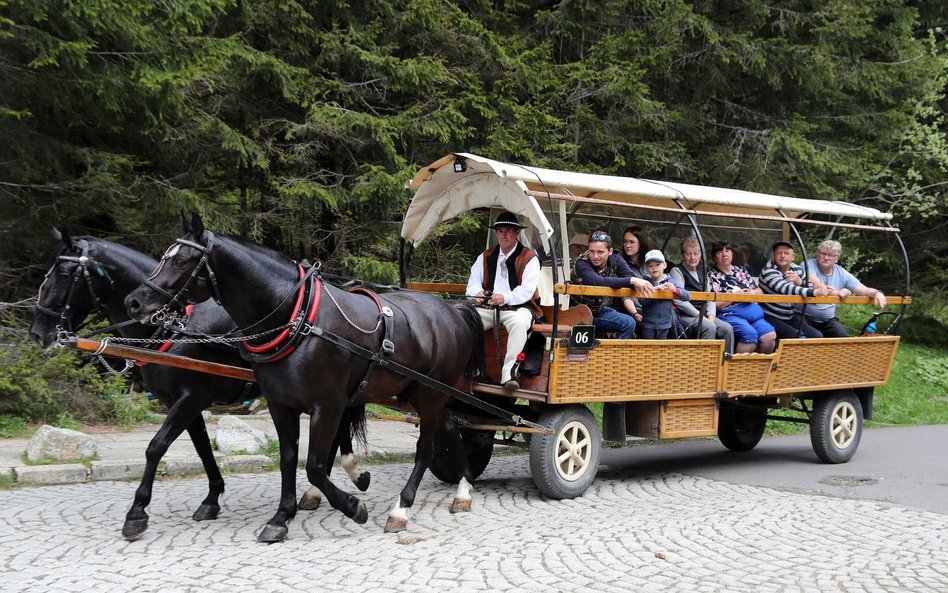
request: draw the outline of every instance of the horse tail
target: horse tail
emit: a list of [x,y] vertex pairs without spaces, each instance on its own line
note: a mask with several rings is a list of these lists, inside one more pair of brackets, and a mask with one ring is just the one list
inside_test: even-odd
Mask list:
[[468,300],[461,300],[454,303],[454,307],[461,315],[469,329],[472,337],[472,350],[465,373],[466,378],[473,379],[485,373],[484,330],[480,317],[472,303]]
[[355,405],[345,408],[343,419],[343,423],[348,424],[348,435],[350,440],[355,439],[361,446],[363,450],[367,447],[366,426],[366,411],[365,404]]

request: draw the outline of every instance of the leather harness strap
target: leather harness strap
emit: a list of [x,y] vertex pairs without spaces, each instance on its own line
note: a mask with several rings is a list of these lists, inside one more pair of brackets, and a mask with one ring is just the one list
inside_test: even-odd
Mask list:
[[348,292],[362,294],[371,298],[375,303],[379,311],[379,315],[384,325],[384,331],[379,349],[373,354],[358,386],[349,396],[350,403],[367,388],[370,373],[379,365],[387,366],[395,352],[393,333],[394,327],[392,307],[382,304],[382,300],[373,292],[363,287],[357,287]]

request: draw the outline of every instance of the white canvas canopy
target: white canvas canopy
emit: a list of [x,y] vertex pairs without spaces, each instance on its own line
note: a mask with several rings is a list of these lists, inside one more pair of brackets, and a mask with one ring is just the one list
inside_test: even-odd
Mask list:
[[[670,208],[687,212],[799,218],[815,214],[880,222],[891,220],[891,215],[875,209],[845,202],[788,197],[723,188],[623,177],[561,171],[501,162],[468,153],[454,153],[446,156],[419,171],[406,186],[417,191],[403,221],[401,236],[413,246],[418,246],[441,223],[472,209],[487,207],[503,208],[519,215],[524,222],[545,239],[555,232],[531,192],[539,192],[558,200],[589,198],[632,205]],[[455,172],[454,164],[458,158],[464,163],[464,172]]]

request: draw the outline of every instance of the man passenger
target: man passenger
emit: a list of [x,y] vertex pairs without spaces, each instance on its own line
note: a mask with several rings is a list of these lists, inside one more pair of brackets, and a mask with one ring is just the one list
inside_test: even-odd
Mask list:
[[[820,284],[815,286],[808,277],[805,283],[803,268],[794,262],[795,254],[792,244],[787,241],[779,240],[772,245],[772,258],[761,271],[759,282],[764,294],[791,295],[810,297],[834,296],[837,292]],[[763,302],[762,306],[765,313],[765,320],[774,327],[780,339],[801,337],[820,338],[823,334],[804,320],[799,307],[789,303]],[[808,310],[815,305],[807,305]]]
[[[826,240],[821,243],[817,250],[817,256],[807,261],[808,273],[817,281],[835,290],[839,297],[844,298],[852,295],[872,297],[876,305],[881,309],[886,306],[887,300],[882,291],[866,286],[837,263],[842,252],[842,244],[833,240]],[[816,328],[821,331],[824,337],[848,337],[849,333],[835,315],[836,304],[809,304],[806,310],[806,318]]]
[[[571,280],[573,284],[614,288],[636,288],[646,294],[652,294],[652,284],[640,278],[635,278],[624,260],[611,246],[611,238],[606,231],[594,231],[589,234],[586,252],[576,260]],[[598,334],[607,333],[615,333],[617,339],[630,339],[634,337],[638,312],[631,297],[589,296],[573,295],[576,301],[589,306],[594,316],[593,323]]]
[[537,289],[540,276],[540,263],[535,253],[520,243],[517,235],[524,227],[513,213],[506,211],[499,215],[493,225],[497,245],[479,255],[472,266],[466,290],[467,296],[473,297],[484,329],[493,329],[496,318],[506,328],[508,335],[500,382],[508,390],[519,390],[519,384],[512,372],[516,358],[526,344],[528,332],[535,318],[542,316],[542,312],[535,301],[539,299]]

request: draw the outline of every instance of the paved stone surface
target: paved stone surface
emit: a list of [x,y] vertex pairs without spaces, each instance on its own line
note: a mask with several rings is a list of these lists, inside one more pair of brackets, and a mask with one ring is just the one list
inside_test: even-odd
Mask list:
[[[23,458],[30,438],[0,439],[0,476],[17,481],[21,475],[32,483],[52,484],[81,482],[88,480],[139,479],[144,468],[146,448],[158,429],[158,425],[144,425],[128,431],[108,430],[95,432],[90,435],[95,442],[98,459],[88,464],[88,470],[84,473],[75,468],[67,472],[62,469],[63,464],[27,465]],[[369,419],[366,429],[368,440],[366,449],[357,451],[360,455],[373,454],[413,455],[419,430],[411,423],[374,420]],[[162,474],[172,476],[188,475],[203,471],[203,467],[188,438],[185,434],[172,444],[162,462]],[[264,467],[269,461],[260,455],[225,455],[221,452],[214,451],[221,469],[237,469],[244,470]],[[268,440],[276,441],[276,433],[269,415],[239,416],[243,422],[267,435]],[[301,458],[305,458],[309,432],[308,416],[303,415],[300,427]],[[209,437],[214,440],[217,424],[208,423]]]
[[495,457],[477,485],[472,513],[449,515],[454,488],[427,477],[423,480],[406,533],[383,534],[382,524],[411,468],[406,464],[373,466],[370,491],[360,495],[371,513],[368,525],[359,526],[326,507],[297,516],[286,543],[266,546],[255,542],[256,534],[275,509],[279,486],[275,473],[229,475],[220,519],[196,524],[189,518],[207,488],[202,478],[166,479],[157,483],[149,529],[139,541],[127,542],[118,535],[136,484],[117,481],[0,490],[0,590],[31,593],[73,591],[190,592],[378,591],[383,592],[471,591],[740,592],[948,592],[948,515],[905,508],[886,503],[857,501],[730,483],[673,473],[603,469],[585,497],[564,501],[543,500],[530,479],[526,456]]

